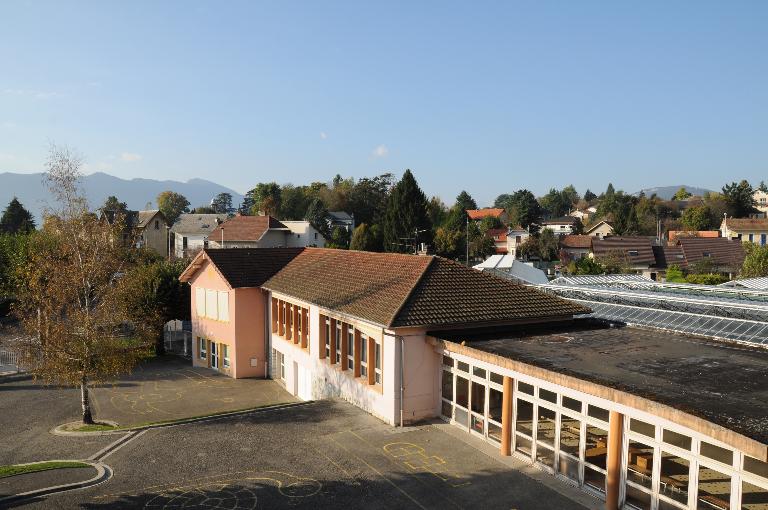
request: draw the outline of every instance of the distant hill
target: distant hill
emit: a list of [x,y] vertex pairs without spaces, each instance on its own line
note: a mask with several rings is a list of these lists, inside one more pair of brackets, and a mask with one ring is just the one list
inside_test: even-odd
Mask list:
[[685,185],[677,185],[673,186],[665,186],[648,188],[641,190],[645,195],[650,197],[651,195],[655,194],[660,198],[664,200],[670,200],[681,187],[685,187],[687,191],[693,195],[702,196],[713,190],[708,190],[708,189]]
[[[84,176],[82,184],[89,202],[90,207],[94,209],[100,206],[108,196],[115,195],[121,201],[126,202],[130,209],[140,210],[146,208],[147,203],[152,203],[152,208],[156,207],[156,196],[163,191],[170,190],[184,195],[190,202],[192,207],[208,205],[214,196],[222,192],[229,192],[233,198],[233,204],[236,208],[242,200],[242,195],[224,186],[202,179],[191,179],[186,182],[137,178],[126,180],[100,172]],[[15,195],[24,206],[34,214],[39,224],[44,208],[52,205],[50,194],[43,183],[43,173],[23,174],[6,172],[0,174],[0,212]]]

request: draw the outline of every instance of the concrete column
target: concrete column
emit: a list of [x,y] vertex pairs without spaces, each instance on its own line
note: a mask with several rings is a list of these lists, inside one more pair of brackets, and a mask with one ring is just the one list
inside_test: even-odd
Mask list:
[[513,379],[504,375],[503,382],[502,420],[501,442],[500,451],[501,455],[507,456],[511,455],[512,438],[514,390]]
[[606,466],[607,475],[606,478],[606,510],[618,510],[619,506],[619,501],[621,474],[621,455],[623,428],[623,415],[615,411],[610,411],[609,424],[608,446]]

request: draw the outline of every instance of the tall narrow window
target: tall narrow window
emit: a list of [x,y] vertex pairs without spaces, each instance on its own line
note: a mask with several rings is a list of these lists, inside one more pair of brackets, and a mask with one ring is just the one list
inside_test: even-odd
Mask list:
[[209,289],[206,289],[206,303],[205,307],[206,311],[206,317],[216,320],[218,317],[217,295],[217,291]]
[[364,335],[361,335],[360,350],[360,376],[364,378],[368,378],[368,362],[367,364],[368,356],[368,337]]
[[337,364],[341,364],[342,360],[342,343],[345,339],[343,338],[342,331],[342,323],[339,321],[337,321],[336,324],[335,358]]
[[206,294],[205,289],[200,287],[195,287],[195,296],[196,312],[198,317],[204,317],[206,308]]
[[325,358],[330,359],[331,354],[330,350],[331,346],[331,337],[330,320],[326,318],[325,321]]
[[348,326],[347,331],[347,340],[346,338],[347,346],[347,368],[350,370],[354,370],[354,343],[355,345],[354,336],[355,332],[354,327]]
[[223,367],[225,368],[229,368],[230,366],[229,349],[228,345],[224,344],[223,343],[222,349],[222,353]]
[[229,293],[225,291],[218,291],[218,319],[222,321],[228,322],[229,320],[228,295]]
[[374,379],[376,384],[381,384],[382,380],[381,359],[381,345],[380,341],[376,341],[375,344],[374,361],[375,375]]
[[211,342],[210,346],[211,356],[211,367],[217,369],[218,367],[218,358],[217,345],[215,342]]
[[206,359],[207,355],[206,345],[206,341],[203,337],[198,337],[199,343],[199,358],[202,359]]

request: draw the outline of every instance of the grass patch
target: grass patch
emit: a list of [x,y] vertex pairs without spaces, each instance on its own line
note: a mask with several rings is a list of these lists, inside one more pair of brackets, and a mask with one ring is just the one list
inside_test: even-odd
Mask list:
[[73,430],[80,432],[87,432],[108,431],[116,430],[119,428],[115,426],[107,424],[101,424],[97,423],[95,424],[91,424],[83,425]]
[[17,465],[10,465],[0,466],[0,478],[8,477],[17,475],[64,468],[72,468],[91,467],[90,464],[74,461],[55,461],[51,462],[43,462],[31,464]]

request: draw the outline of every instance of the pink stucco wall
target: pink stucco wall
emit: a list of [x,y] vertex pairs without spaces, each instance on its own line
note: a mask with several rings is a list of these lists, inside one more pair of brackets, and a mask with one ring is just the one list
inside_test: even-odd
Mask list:
[[[190,281],[191,289],[191,311],[193,342],[193,365],[207,367],[209,358],[204,360],[199,357],[199,338],[202,337],[218,343],[223,343],[228,346],[230,359],[230,369],[225,369],[220,366],[220,371],[236,378],[264,376],[264,298],[261,290],[254,288],[231,289],[225,279],[220,275],[209,261],[205,261]],[[196,292],[197,287],[228,292],[229,321],[214,320],[204,317],[197,317]],[[251,367],[251,357],[256,359],[256,366]]]

